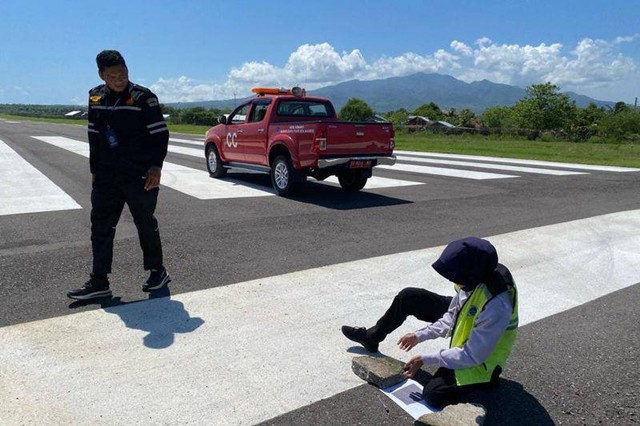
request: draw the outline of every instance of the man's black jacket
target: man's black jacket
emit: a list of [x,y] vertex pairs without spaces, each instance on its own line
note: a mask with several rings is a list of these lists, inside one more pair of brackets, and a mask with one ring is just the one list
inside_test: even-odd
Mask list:
[[[109,89],[107,85],[100,85],[90,90],[89,95],[88,124],[88,134],[90,146],[90,168],[92,173],[114,172],[118,175],[140,179],[152,165],[161,167],[167,152],[169,134],[167,126],[160,109],[157,97],[147,88],[130,83],[123,92],[116,93]],[[110,147],[105,134],[110,128],[117,134],[118,146],[114,148]]]

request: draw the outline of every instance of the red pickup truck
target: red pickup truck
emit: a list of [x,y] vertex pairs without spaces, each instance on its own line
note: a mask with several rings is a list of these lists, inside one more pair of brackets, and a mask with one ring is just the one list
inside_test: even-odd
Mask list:
[[220,124],[207,131],[205,142],[205,152],[207,168],[212,177],[222,177],[230,167],[267,173],[271,175],[272,184],[278,195],[290,195],[309,175],[318,180],[323,180],[332,175],[336,175],[342,188],[348,191],[357,191],[363,188],[371,175],[373,167],[380,164],[395,164],[394,147],[394,129],[391,123],[368,123],[339,122],[334,107],[327,98],[306,97],[304,89],[296,88],[289,90],[265,88],[255,88],[256,97],[237,107],[231,114],[220,118]]

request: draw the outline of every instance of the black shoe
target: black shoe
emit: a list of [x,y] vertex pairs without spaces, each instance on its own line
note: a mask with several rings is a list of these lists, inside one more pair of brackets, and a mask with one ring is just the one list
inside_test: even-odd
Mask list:
[[360,327],[342,326],[342,332],[348,339],[358,343],[362,345],[366,350],[373,353],[378,352],[378,342],[373,341],[367,337],[366,328]]
[[91,274],[90,278],[82,288],[77,289],[67,292],[67,296],[72,299],[79,300],[88,300],[112,296],[112,292],[109,288],[109,280],[105,277],[97,277]]
[[161,267],[160,269],[152,269],[149,277],[144,285],[143,285],[142,289],[144,292],[148,292],[160,289],[166,286],[171,280],[165,268]]

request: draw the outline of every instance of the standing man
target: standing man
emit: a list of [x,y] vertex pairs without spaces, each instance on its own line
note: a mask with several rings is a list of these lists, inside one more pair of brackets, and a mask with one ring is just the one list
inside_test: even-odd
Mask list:
[[162,165],[167,153],[169,133],[156,96],[148,89],[130,82],[125,61],[121,54],[114,50],[104,50],[97,55],[98,75],[106,83],[89,90],[88,131],[92,185],[91,236],[93,256],[93,269],[89,279],[83,287],[68,292],[66,296],[79,301],[111,296],[108,277],[111,272],[115,231],[125,203],[129,208],[137,228],[144,259],[144,269],[150,271],[149,277],[142,287],[145,293],[165,287],[170,278],[163,264],[162,248],[157,221],[154,215],[158,196]]
[[442,407],[456,402],[462,394],[475,390],[485,390],[497,384],[516,337],[518,322],[517,290],[510,272],[505,266],[499,263],[496,250],[489,241],[473,237],[469,237],[451,242],[432,266],[442,276],[455,284],[455,297],[442,296],[421,288],[406,288],[399,293],[386,313],[370,328],[343,326],[342,331],[347,338],[361,344],[370,352],[377,352],[379,343],[390,333],[399,327],[410,314],[430,324],[418,331],[406,334],[399,339],[398,346],[407,352],[419,343],[440,337],[450,337],[450,348],[431,353],[413,356],[405,365],[404,377],[413,377],[424,364],[440,367],[424,386],[423,397],[433,407]]

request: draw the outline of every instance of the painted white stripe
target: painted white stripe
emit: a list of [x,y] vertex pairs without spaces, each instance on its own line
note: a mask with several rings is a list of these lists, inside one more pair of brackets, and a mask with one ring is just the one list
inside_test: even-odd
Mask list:
[[480,156],[476,156],[456,154],[431,153],[408,151],[394,151],[394,153],[401,155],[408,155],[417,157],[440,158],[469,159],[467,160],[489,161],[499,163],[503,163],[522,164],[536,166],[556,167],[580,170],[602,171],[615,172],[635,172],[640,171],[640,169],[635,168],[612,166],[592,165],[535,160],[526,160],[498,157]]
[[[417,182],[373,176],[367,180],[365,188],[368,189],[372,189],[394,187],[404,186],[421,185],[425,183]],[[185,147],[169,145],[168,150],[171,152],[204,159],[204,153],[203,149],[197,149]],[[335,184],[339,184],[336,176],[332,176],[323,181],[319,181]]]
[[473,167],[487,169],[500,170],[538,174],[551,175],[555,175],[559,176],[564,175],[571,175],[586,174],[583,172],[578,172],[527,167],[507,165],[493,164],[480,162],[476,162],[453,160],[433,159],[421,158],[403,155],[397,155],[398,160],[408,161],[422,163],[439,164],[466,167]]
[[[364,189],[366,190],[382,188],[399,187],[405,186],[424,185],[424,182],[419,182],[403,180],[373,176],[368,179]],[[319,182],[325,183],[329,183],[333,185],[339,185],[339,182],[336,176],[331,176],[326,179]]]
[[198,141],[186,139],[176,138],[169,138],[170,141],[175,142],[197,146],[203,147],[202,148],[203,151],[204,149],[204,142],[202,141]]
[[71,152],[89,158],[89,144],[86,142],[76,140],[64,137],[50,136],[32,136],[33,138]]
[[[201,199],[241,198],[245,197],[268,196],[274,194],[259,187],[245,183],[240,183],[231,179],[224,180],[211,179],[206,171],[191,168],[167,162],[164,162],[161,179],[161,184],[191,196]],[[48,136],[33,136],[33,138],[89,158],[89,143],[64,137]]]
[[512,178],[519,177],[514,175],[500,174],[484,172],[434,167],[397,163],[391,166],[385,165],[375,166],[379,169],[384,169],[409,172],[414,173],[445,176],[461,178],[479,180],[493,179]]
[[83,208],[71,197],[13,150],[4,142],[0,139],[0,215],[5,215],[77,209]]
[[[0,397],[0,419],[9,424],[32,424],[36,423],[67,424],[254,424],[363,384],[351,371],[352,345],[339,332],[341,324],[372,325],[386,309],[397,292],[406,286],[421,286],[442,294],[453,294],[453,287],[429,267],[443,247],[431,248],[339,264],[158,299],[0,328],[0,369],[4,387]],[[640,209],[489,237],[513,273],[519,287],[520,319],[522,325],[550,316],[638,282],[637,267],[640,262]],[[416,354],[446,347],[446,339],[424,343],[406,355],[393,345],[402,334],[425,325],[411,318],[380,345],[383,353],[405,360]]]
[[170,145],[168,147],[168,151],[174,153],[185,155],[202,159],[204,165],[205,157],[204,148],[200,149],[184,147],[180,146]]
[[205,170],[199,170],[171,163],[164,162],[162,172],[161,183],[186,194],[203,200],[270,196],[274,195],[272,188],[251,184],[231,178],[219,179],[212,179]]

